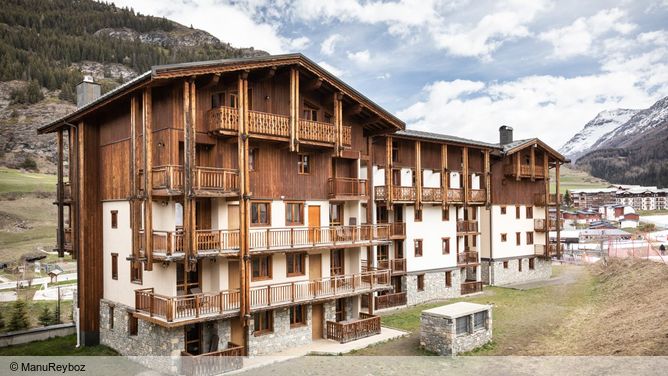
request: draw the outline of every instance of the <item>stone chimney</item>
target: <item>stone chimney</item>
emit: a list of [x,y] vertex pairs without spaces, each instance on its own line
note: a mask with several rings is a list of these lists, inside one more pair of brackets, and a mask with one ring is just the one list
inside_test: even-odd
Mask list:
[[101,85],[95,82],[92,76],[88,75],[83,77],[83,81],[76,86],[77,102],[77,107],[80,108],[95,100],[100,97],[101,93]]
[[499,128],[500,142],[501,145],[505,145],[509,144],[513,142],[513,128],[509,126],[504,125]]

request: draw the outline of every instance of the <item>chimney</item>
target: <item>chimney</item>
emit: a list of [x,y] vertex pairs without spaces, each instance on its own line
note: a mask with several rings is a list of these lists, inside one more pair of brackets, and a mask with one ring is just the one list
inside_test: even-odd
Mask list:
[[502,145],[506,145],[513,142],[513,128],[509,126],[504,125],[499,128],[500,140],[500,144]]
[[77,102],[77,108],[80,108],[95,100],[100,97],[101,93],[101,85],[95,82],[94,81],[93,77],[89,75],[85,75],[82,82],[76,86]]

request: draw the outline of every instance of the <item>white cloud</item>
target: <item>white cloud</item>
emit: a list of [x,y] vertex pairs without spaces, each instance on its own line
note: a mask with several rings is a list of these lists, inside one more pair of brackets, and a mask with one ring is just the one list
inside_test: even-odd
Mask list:
[[304,36],[303,37],[299,37],[291,40],[289,40],[289,45],[292,51],[298,51],[303,50],[309,46],[311,42],[309,38]]
[[371,58],[370,52],[367,50],[361,50],[363,51],[353,52],[348,52],[347,55],[348,59],[360,65],[367,64],[370,62]]
[[391,78],[391,74],[389,73],[384,73],[379,75],[378,76],[377,74],[376,79],[381,80],[386,80]]
[[321,53],[327,55],[331,55],[335,52],[336,44],[342,40],[343,36],[339,34],[332,34],[321,43]]
[[339,77],[345,76],[347,72],[336,67],[324,61],[321,61],[317,63],[319,65],[326,70],[336,76]]
[[553,56],[563,59],[578,55],[591,54],[594,41],[605,34],[613,32],[621,34],[627,34],[635,29],[636,25],[622,21],[626,16],[625,12],[617,8],[602,10],[592,16],[587,18],[583,17],[577,19],[571,24],[567,26],[550,30],[542,33],[538,36],[541,40],[549,42],[553,45]]

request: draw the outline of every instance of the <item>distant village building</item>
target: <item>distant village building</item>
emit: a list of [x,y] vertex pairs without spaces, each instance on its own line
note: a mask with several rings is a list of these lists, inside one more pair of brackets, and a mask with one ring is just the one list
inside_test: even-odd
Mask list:
[[628,206],[636,210],[663,210],[668,209],[668,189],[660,189],[654,186],[649,187],[630,185],[613,185],[606,188],[568,190],[574,207],[579,208],[597,208],[614,205]]

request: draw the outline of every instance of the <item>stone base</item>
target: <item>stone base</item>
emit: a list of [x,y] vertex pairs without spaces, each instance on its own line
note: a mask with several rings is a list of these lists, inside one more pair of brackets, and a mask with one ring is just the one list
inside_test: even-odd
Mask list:
[[405,283],[407,295],[407,305],[409,306],[435,300],[441,300],[450,298],[459,297],[461,289],[460,285],[461,281],[461,274],[459,269],[450,270],[452,274],[451,281],[451,286],[447,287],[445,283],[445,271],[431,272],[424,273],[424,289],[419,292],[417,283],[418,275],[405,275]]
[[[490,261],[488,260],[481,260],[481,276],[482,280],[485,284],[498,286],[503,285],[541,280],[546,280],[550,278],[552,273],[551,260],[537,257],[524,257],[511,259]],[[534,268],[530,270],[529,263],[530,258],[534,258]],[[522,262],[522,270],[519,272],[519,262]],[[504,268],[504,262],[507,262],[507,268]]]

